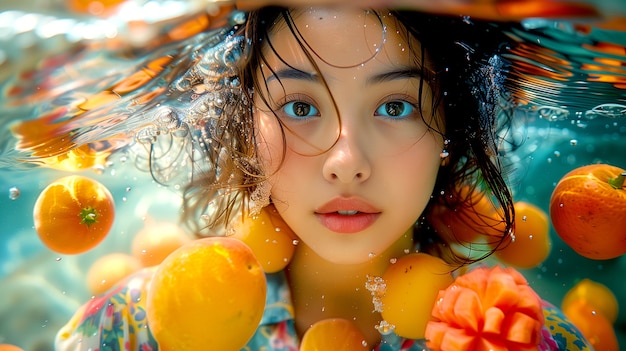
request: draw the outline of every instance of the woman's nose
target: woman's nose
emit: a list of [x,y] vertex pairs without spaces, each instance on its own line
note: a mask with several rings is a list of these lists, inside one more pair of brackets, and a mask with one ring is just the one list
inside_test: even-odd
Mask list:
[[358,134],[357,131],[347,129],[344,125],[336,144],[325,154],[326,158],[324,162],[323,170],[323,174],[326,179],[331,182],[338,182],[348,184],[354,182],[362,182],[368,179],[371,174],[371,166],[363,140],[363,136]]

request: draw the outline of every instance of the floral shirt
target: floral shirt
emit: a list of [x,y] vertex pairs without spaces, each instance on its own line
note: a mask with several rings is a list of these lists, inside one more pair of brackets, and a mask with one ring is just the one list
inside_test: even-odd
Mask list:
[[[94,298],[80,308],[65,326],[58,332],[54,348],[58,351],[158,351],[158,345],[148,327],[145,307],[147,298],[147,292],[154,269],[145,269],[135,274],[102,296]],[[293,308],[289,289],[283,272],[267,274],[267,292],[266,305],[260,325],[248,343],[242,350],[297,351],[299,340],[295,329]],[[545,319],[539,351],[591,351],[589,344],[576,328],[571,325],[560,311],[549,303],[544,302],[543,309]],[[379,351],[419,351],[427,349],[422,341],[403,339],[392,332],[382,336],[382,342],[373,349]]]

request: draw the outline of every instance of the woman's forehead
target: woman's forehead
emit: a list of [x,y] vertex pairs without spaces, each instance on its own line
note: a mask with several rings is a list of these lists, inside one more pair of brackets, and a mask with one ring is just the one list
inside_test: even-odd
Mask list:
[[[292,10],[291,14],[294,26],[293,30],[284,23],[276,23],[270,34],[271,45],[280,61],[285,60],[287,65],[310,62],[298,41],[303,42],[306,49],[313,57],[315,61],[320,61],[334,67],[353,67],[362,65],[381,56],[389,63],[400,66],[417,65],[415,52],[419,52],[419,42],[413,38],[409,39],[407,32],[392,14],[387,11],[378,12],[370,10],[347,8],[308,7],[303,9]],[[266,54],[272,55],[271,48]]]

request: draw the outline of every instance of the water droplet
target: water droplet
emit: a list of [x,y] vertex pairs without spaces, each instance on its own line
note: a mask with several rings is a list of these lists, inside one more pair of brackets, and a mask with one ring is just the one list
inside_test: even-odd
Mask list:
[[16,187],[11,187],[9,190],[9,199],[14,200],[18,199],[21,193],[19,189]]
[[128,192],[132,191],[131,190],[131,187],[126,187],[125,191]]
[[527,216],[525,215],[523,216],[522,217],[522,221],[526,222],[527,220]]
[[299,240],[298,239],[294,239],[292,242],[293,245],[296,246],[299,244]]
[[371,252],[368,254],[369,259],[370,258],[374,258],[375,257],[375,253]]
[[391,258],[390,261],[391,264],[395,264],[397,262],[397,258]]
[[57,257],[55,260],[58,262],[62,260],[62,258],[61,257]]

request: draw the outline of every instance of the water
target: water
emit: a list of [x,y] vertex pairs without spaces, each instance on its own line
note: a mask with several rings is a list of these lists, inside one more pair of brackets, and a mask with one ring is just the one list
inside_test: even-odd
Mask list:
[[[145,169],[144,159],[125,152],[131,123],[124,124],[129,129],[105,128],[110,140],[92,146],[98,155],[84,159],[84,170],[67,169],[76,163],[64,163],[56,158],[69,145],[61,138],[51,144],[59,149],[42,148],[43,157],[35,164],[16,162],[15,139],[9,128],[17,121],[46,113],[59,123],[63,123],[62,108],[82,97],[68,93],[80,87],[97,93],[133,69],[135,62],[110,60],[105,51],[153,37],[166,19],[193,12],[200,2],[145,2],[154,7],[150,18],[142,18],[146,23],[155,23],[155,31],[138,35],[122,21],[86,20],[80,16],[70,17],[62,21],[53,5],[64,4],[59,1],[42,10],[45,15],[27,15],[37,7],[27,2],[17,4],[5,3],[3,7],[21,12],[0,12],[0,68],[2,119],[0,123],[0,295],[0,342],[14,343],[30,351],[50,350],[54,335],[80,305],[91,297],[85,282],[87,269],[97,258],[112,252],[130,253],[131,238],[152,218],[175,222],[179,218],[180,198],[177,191],[182,179],[166,179],[169,187],[158,184]],[[512,156],[513,163],[512,183],[515,199],[533,203],[547,211],[552,190],[560,178],[571,169],[591,163],[607,163],[626,168],[626,158],[623,148],[626,135],[626,28],[623,24],[626,11],[619,3],[608,0],[596,3],[599,13],[614,15],[603,21],[560,21],[532,19],[523,20],[526,28],[533,31],[510,33],[529,42],[528,51],[514,53],[506,58],[518,62],[519,82],[529,82],[513,94],[528,103],[516,116],[518,128],[514,133],[526,142]],[[33,227],[32,208],[41,190],[53,180],[65,175],[79,173],[98,179],[110,189],[116,202],[116,218],[112,231],[98,247],[82,255],[60,255],[47,250],[38,239]],[[541,297],[558,305],[566,291],[585,277],[606,285],[617,297],[622,307],[615,326],[621,344],[626,346],[626,281],[622,278],[626,268],[626,257],[600,261],[583,258],[563,243],[552,229],[552,252],[540,267],[522,271]],[[33,85],[34,77],[52,69],[59,61],[92,62],[75,72],[55,73],[45,85]],[[101,132],[101,122],[96,112],[91,119],[87,119],[80,131],[85,138]],[[145,111],[152,111],[160,100],[146,98]],[[34,67],[35,73],[15,78],[12,73]],[[56,162],[66,170],[40,167],[41,162]],[[35,104],[56,94],[62,94],[44,107]],[[118,151],[103,164],[93,161],[114,151]],[[91,79],[95,72],[109,72],[104,80]],[[527,69],[524,62],[543,68],[539,71]],[[140,50],[135,57],[138,62],[148,55]],[[43,65],[41,58],[59,56]],[[84,23],[97,23],[103,25],[84,27]],[[21,102],[16,105],[7,105],[8,100]],[[45,143],[50,136],[46,133],[40,142]],[[173,49],[162,42],[165,51]],[[158,127],[171,120],[160,120]],[[426,5],[416,0],[417,7]],[[99,100],[91,101],[98,108]]]

